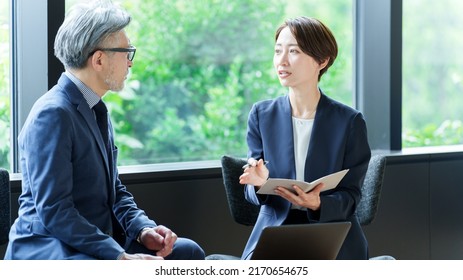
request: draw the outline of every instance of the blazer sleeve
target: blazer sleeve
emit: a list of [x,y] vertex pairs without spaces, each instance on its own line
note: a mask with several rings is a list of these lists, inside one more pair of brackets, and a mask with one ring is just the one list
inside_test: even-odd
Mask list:
[[131,193],[127,191],[126,186],[122,184],[118,176],[117,177],[115,185],[116,192],[115,203],[113,209],[117,219],[130,239],[136,240],[141,230],[146,227],[154,227],[157,225],[153,220],[149,219],[145,212],[138,208]]
[[361,185],[363,184],[371,153],[367,138],[367,130],[365,121],[362,114],[359,111],[351,120],[347,134],[345,152],[342,158],[342,169],[348,168],[349,171],[340,183],[337,188],[333,190],[321,195],[321,207],[318,214],[313,211],[309,211],[311,218],[323,222],[331,221],[346,220],[355,213],[356,205],[360,202],[361,194]]
[[[248,150],[247,158],[251,158],[259,159],[264,157],[263,152],[262,136],[259,127],[259,118],[258,113],[257,106],[258,105],[254,104],[251,109],[248,118],[247,138]],[[244,189],[245,199],[253,204],[260,205],[265,203],[268,199],[268,195],[261,195],[256,193],[256,188],[252,185],[246,185]]]
[[113,151],[112,158],[112,172],[113,176],[114,188],[115,196],[113,208],[114,213],[117,220],[123,229],[124,233],[132,240],[136,240],[141,230],[147,227],[154,227],[157,225],[153,220],[149,219],[145,212],[137,206],[133,196],[127,189],[125,185],[121,181],[119,177],[117,161],[118,159],[118,149],[114,144],[114,133],[111,120],[109,118],[109,125],[112,150]]

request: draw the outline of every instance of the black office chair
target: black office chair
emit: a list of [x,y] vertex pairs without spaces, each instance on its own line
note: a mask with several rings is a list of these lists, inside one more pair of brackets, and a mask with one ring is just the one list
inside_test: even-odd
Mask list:
[[10,207],[10,182],[9,173],[7,170],[0,168],[0,245],[6,244],[8,241],[8,237],[11,224]]
[[365,178],[361,189],[362,197],[358,205],[356,210],[356,214],[358,218],[361,225],[363,226],[371,224],[375,217],[377,212],[382,186],[385,171],[386,163],[386,157],[382,155],[375,155],[371,157]]
[[[255,223],[259,212],[260,206],[249,203],[244,197],[243,185],[239,183],[239,177],[242,173],[242,166],[246,164],[246,160],[229,156],[223,156],[221,160],[222,167],[223,181],[230,210],[232,217],[237,223],[252,227]],[[379,203],[386,162],[386,157],[383,155],[375,155],[371,157],[365,179],[361,189],[362,191],[362,198],[357,208],[356,213],[362,226],[370,224],[374,219],[376,215]],[[240,257],[223,254],[213,254],[206,257],[209,260],[238,260]],[[382,256],[373,257],[370,259],[395,259],[387,254]]]
[[[372,223],[376,216],[379,204],[381,192],[386,166],[386,156],[379,154],[371,157],[363,184],[361,188],[362,197],[356,209],[356,214],[362,226],[366,226]],[[389,255],[383,255],[379,256],[371,257],[370,260],[394,260],[395,258]]]
[[247,226],[254,226],[261,206],[259,206],[248,202],[244,196],[244,185],[239,183],[239,178],[243,171],[242,167],[248,162],[244,159],[227,156],[223,156],[221,159],[223,182],[230,211],[233,218],[237,223]]
[[[247,226],[254,226],[260,209],[260,206],[251,203],[246,200],[244,196],[244,185],[239,183],[239,177],[243,172],[242,166],[247,163],[246,159],[238,158],[225,155],[221,159],[223,183],[231,215],[235,222]],[[206,260],[239,260],[240,258],[236,256],[223,254],[214,254],[206,256]]]

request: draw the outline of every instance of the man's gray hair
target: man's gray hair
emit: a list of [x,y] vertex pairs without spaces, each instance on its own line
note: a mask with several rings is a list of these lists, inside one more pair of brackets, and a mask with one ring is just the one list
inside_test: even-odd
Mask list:
[[54,46],[55,55],[63,64],[65,68],[78,69],[84,68],[91,53],[100,48],[110,46],[103,46],[107,38],[116,33],[124,29],[131,21],[131,17],[125,10],[109,1],[90,1],[75,5],[70,9],[56,35]]

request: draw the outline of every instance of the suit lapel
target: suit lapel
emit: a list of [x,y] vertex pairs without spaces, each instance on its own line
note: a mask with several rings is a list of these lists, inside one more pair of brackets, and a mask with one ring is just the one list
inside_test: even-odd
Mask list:
[[68,95],[70,102],[76,106],[76,110],[80,113],[83,118],[88,126],[97,144],[100,153],[103,159],[105,166],[108,184],[109,197],[110,201],[114,201],[114,185],[112,177],[112,156],[111,151],[107,152],[105,147],[104,142],[95,119],[94,113],[77,87],[65,74],[62,74],[58,81],[58,85],[63,88],[63,92]]
[[[324,126],[324,121],[327,116],[325,116],[326,112],[327,105],[328,105],[326,96],[322,93],[318,104],[311,135],[309,146],[307,153],[306,163],[304,172],[304,176],[306,181],[311,181],[319,178],[318,172],[319,166],[318,161],[323,160],[324,155],[322,151],[326,145],[323,140],[326,135],[319,133],[321,128]],[[322,154],[319,153],[322,152]]]
[[109,163],[108,154],[105,147],[101,134],[97,125],[94,117],[93,112],[89,107],[85,100],[84,101],[77,105],[77,111],[79,111],[89,127],[98,145],[100,153],[104,159],[104,161],[109,172]]
[[295,179],[296,177],[295,168],[294,145],[292,117],[292,112],[290,102],[289,95],[286,95],[286,100],[283,107],[283,112],[282,110],[283,115],[282,119],[284,120],[284,125],[280,126],[282,130],[278,133],[282,136],[279,141],[281,141],[279,145],[284,149],[286,149],[279,158],[283,159],[287,159],[283,166],[286,166],[288,171],[287,178]]

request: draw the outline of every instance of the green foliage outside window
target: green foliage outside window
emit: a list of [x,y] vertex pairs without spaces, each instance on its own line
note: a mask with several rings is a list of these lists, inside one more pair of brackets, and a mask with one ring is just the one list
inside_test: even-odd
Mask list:
[[463,18],[460,13],[463,9],[463,2],[456,0],[443,0],[430,5],[426,1],[414,0],[405,0],[403,4],[403,103],[403,134],[402,139],[403,147],[415,147],[463,144],[463,130],[462,126],[463,116],[462,110],[463,98],[463,59],[461,52],[463,45],[463,38],[460,33],[463,28]]
[[[318,5],[312,1],[295,1],[290,5],[280,0],[249,0],[233,1],[223,0],[193,1],[181,0],[173,1],[139,0],[123,2],[134,19],[127,31],[130,39],[137,49],[131,76],[124,92],[107,95],[104,99],[109,103],[117,134],[116,140],[120,151],[121,164],[136,164],[219,159],[222,154],[246,155],[247,148],[245,138],[248,112],[255,101],[274,97],[285,94],[287,90],[280,85],[273,68],[274,33],[277,27],[285,18],[301,15],[318,17],[331,28],[337,37],[342,51],[335,64],[324,78],[322,88],[329,95],[350,105],[352,93],[352,28],[346,33],[345,28],[352,25],[352,3],[335,1]],[[330,18],[329,22],[321,17]]]
[[427,125],[423,128],[419,130],[413,130],[409,129],[403,133],[402,138],[403,142],[408,146],[405,147],[418,147],[433,146],[452,145],[459,144],[463,143],[463,122],[459,120],[446,120],[438,126],[432,123]]
[[[352,66],[353,50],[353,36],[352,1],[270,0],[205,0],[201,1],[127,0],[121,1],[134,18],[127,31],[130,39],[138,49],[126,88],[121,92],[108,94],[105,99],[109,105],[117,135],[116,139],[120,152],[121,165],[218,159],[223,154],[245,155],[247,149],[245,139],[247,116],[251,106],[255,101],[286,94],[286,89],[281,87],[274,72],[272,63],[275,28],[287,18],[302,15],[317,17],[330,26],[338,41],[340,53],[335,63],[322,80],[321,87],[329,96],[352,106],[353,84]],[[441,49],[446,46],[461,45],[460,28],[449,28],[448,23],[463,24],[456,12],[462,9],[441,9],[460,3],[454,0],[446,0],[426,13],[420,1],[408,0],[404,2],[404,103],[403,147],[448,145],[463,143],[463,127],[461,113],[462,61],[457,50]],[[0,167],[9,168],[10,136],[9,52],[8,1],[0,1]],[[446,14],[447,20],[435,18]],[[407,11],[423,11],[409,15]],[[77,0],[67,0],[68,6]]]

